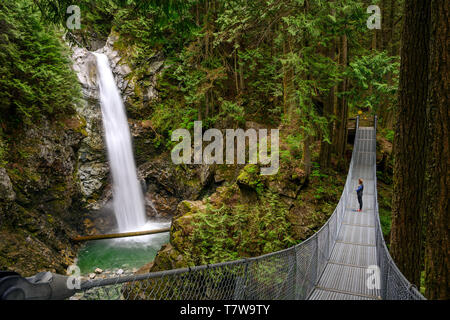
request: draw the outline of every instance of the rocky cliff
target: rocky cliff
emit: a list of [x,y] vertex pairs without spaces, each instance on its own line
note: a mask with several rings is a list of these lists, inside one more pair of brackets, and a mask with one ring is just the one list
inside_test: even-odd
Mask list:
[[7,168],[0,168],[0,269],[13,270],[28,276],[39,271],[49,270],[64,273],[67,266],[71,264],[76,255],[77,246],[71,243],[69,239],[75,235],[81,219],[79,200],[81,196],[78,179],[76,175],[77,155],[83,135],[82,130],[82,121],[76,116],[56,122],[43,118],[15,133],[13,162],[8,163]]

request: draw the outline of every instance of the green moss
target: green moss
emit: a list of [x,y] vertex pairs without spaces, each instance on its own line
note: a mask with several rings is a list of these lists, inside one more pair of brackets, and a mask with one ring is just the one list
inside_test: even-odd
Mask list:
[[28,168],[18,167],[8,168],[8,174],[11,180],[15,182],[15,184],[23,184],[29,180],[36,183],[40,181],[41,177],[38,173]]
[[220,179],[218,180],[223,180],[228,182],[232,182],[236,177],[236,166],[234,165],[227,165],[224,164],[216,166],[215,175]]
[[191,187],[197,188],[201,188],[201,183],[200,179],[196,176],[195,177],[187,176],[181,166],[183,165],[181,165],[175,167],[175,172],[177,172],[177,179],[184,185]]
[[140,136],[139,138],[135,139],[134,140],[134,153],[136,161],[138,165],[147,161],[152,157],[154,150],[148,142],[148,140],[151,138],[146,135],[144,136]]
[[[295,243],[291,236],[291,228],[288,218],[288,207],[280,200],[279,195],[267,191],[261,194],[261,199],[251,203],[240,202],[235,205],[230,206],[219,200],[219,207],[209,204],[204,208],[191,208],[188,203],[183,204],[188,213],[174,222],[176,230],[171,241],[176,248],[182,251],[184,257],[196,264],[214,263],[222,261],[235,260],[243,256],[254,256],[279,250],[290,246]],[[228,191],[235,188],[236,184],[225,188],[220,196],[229,197]]]
[[192,202],[190,201],[181,201],[179,205],[179,210],[180,210],[185,213],[192,213],[194,210],[194,206]]
[[66,190],[66,184],[64,183],[57,183],[51,186],[53,187],[50,188],[50,192],[51,191],[55,193],[64,193]]
[[264,184],[259,173],[259,169],[257,165],[249,164],[244,167],[244,168],[240,173],[237,178],[237,184],[247,186],[255,190],[258,194],[262,194],[264,186]]
[[85,117],[81,116],[80,115],[78,119],[79,121],[79,125],[73,128],[73,130],[81,134],[86,137],[88,136],[88,132],[86,130],[87,125],[87,121],[86,121]]
[[425,276],[426,274],[424,270],[421,271],[420,283],[420,287],[419,289],[421,294],[425,296],[425,289],[426,291],[425,282]]

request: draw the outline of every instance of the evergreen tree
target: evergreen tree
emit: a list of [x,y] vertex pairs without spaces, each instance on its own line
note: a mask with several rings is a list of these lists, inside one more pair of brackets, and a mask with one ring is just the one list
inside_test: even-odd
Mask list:
[[423,220],[424,205],[423,200],[424,180],[426,161],[426,113],[428,86],[428,66],[430,22],[430,1],[426,0],[405,1],[402,41],[402,48],[399,95],[399,104],[396,110],[396,121],[394,144],[394,184],[392,210],[391,251],[392,256],[399,268],[408,280],[419,287],[422,262]]
[[70,63],[67,52],[59,39],[60,35],[50,28],[44,27],[38,14],[27,1],[17,1],[7,0],[0,3],[0,110],[0,121],[5,122],[19,124],[23,122],[31,122],[34,118],[38,118],[40,114],[50,116],[66,113],[72,113],[74,104],[80,95],[77,79],[70,67]]
[[449,243],[450,238],[449,233],[449,201],[450,167],[449,130],[450,116],[448,96],[449,88],[449,59],[448,36],[449,9],[442,0],[431,1],[431,30],[427,117],[428,127],[428,137],[426,183],[425,195],[426,207],[426,224],[425,267],[425,285],[427,299],[446,299],[450,298],[449,267],[449,256],[450,252]]

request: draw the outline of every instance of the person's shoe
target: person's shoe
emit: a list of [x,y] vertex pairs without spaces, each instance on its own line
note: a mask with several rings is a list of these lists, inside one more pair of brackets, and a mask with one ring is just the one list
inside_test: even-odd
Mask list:
[[359,209],[355,210],[358,212],[361,212],[361,210]]

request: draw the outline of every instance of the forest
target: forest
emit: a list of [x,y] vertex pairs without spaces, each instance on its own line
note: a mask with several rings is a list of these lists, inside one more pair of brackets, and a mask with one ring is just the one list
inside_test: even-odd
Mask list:
[[[300,244],[320,230],[333,213],[343,191],[351,159],[357,127],[376,127],[376,168],[379,220],[389,253],[401,273],[426,299],[449,299],[449,170],[450,166],[448,89],[448,49],[449,9],[445,1],[435,0],[85,0],[3,0],[0,4],[0,270],[10,270],[28,277],[44,270],[66,275],[67,268],[77,262],[87,280],[106,276],[102,269],[114,269],[100,266],[97,261],[83,267],[83,254],[97,247],[72,241],[79,234],[96,235],[132,229],[121,228],[113,198],[118,197],[111,145],[105,140],[108,130],[102,95],[106,87],[96,51],[107,56],[123,105],[131,137],[137,182],[141,186],[146,220],[171,229],[168,238],[159,238],[151,253],[130,268],[120,265],[122,272],[136,274],[203,265],[261,256]],[[177,142],[171,137],[178,128],[195,135],[195,121],[201,121],[200,134],[209,129],[279,130],[279,170],[273,175],[261,174],[261,165],[253,163],[172,163],[170,154]],[[122,248],[107,255],[133,256]]]

